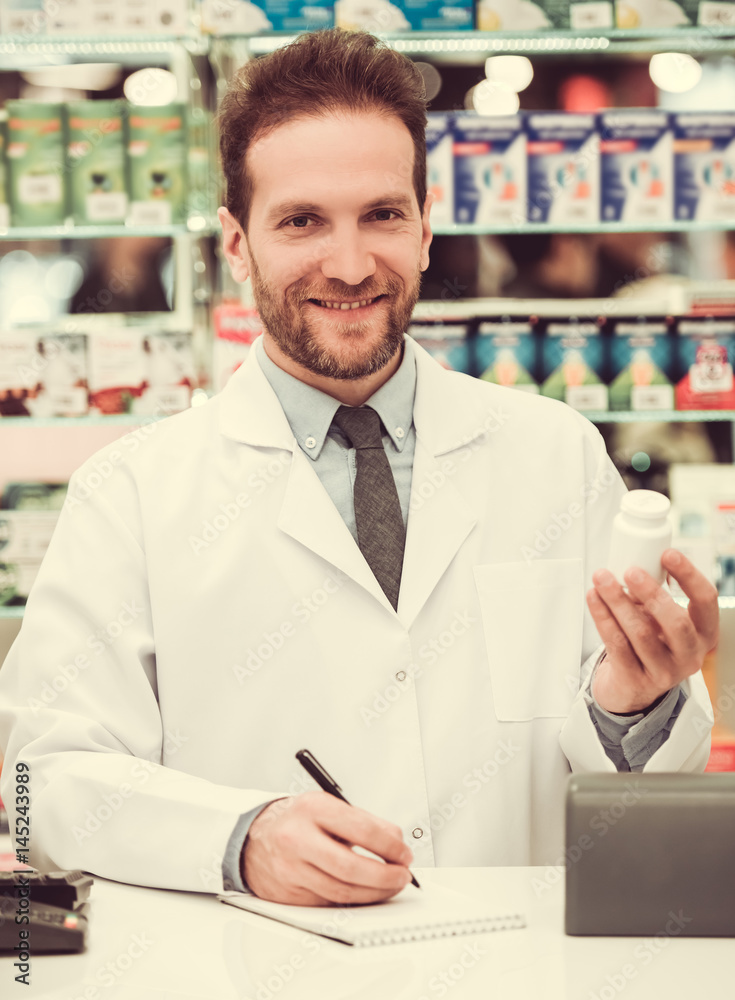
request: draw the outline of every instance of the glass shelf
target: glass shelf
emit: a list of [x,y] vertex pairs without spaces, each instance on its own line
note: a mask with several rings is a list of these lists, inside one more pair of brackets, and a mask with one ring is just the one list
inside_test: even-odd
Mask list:
[[7,619],[22,619],[24,611],[24,606],[0,606],[0,620]]
[[220,231],[219,225],[215,226],[202,216],[191,217],[188,223],[165,226],[128,226],[124,225],[64,226],[12,227],[0,230],[0,241],[54,240],[73,239],[87,239],[121,237],[131,236],[172,237],[185,234],[200,236],[211,235]]
[[137,414],[113,414],[107,415],[89,414],[76,417],[42,417],[22,416],[0,417],[0,429],[8,427],[21,427],[30,428],[72,426],[111,426],[115,425],[130,426],[140,426],[163,419],[172,414],[153,415]]
[[[733,51],[734,26],[624,30],[610,28],[584,32],[567,30],[488,32],[475,31],[386,33],[378,35],[397,50],[410,55],[421,54],[441,61],[478,62],[493,53],[504,52],[536,53],[550,56],[581,55],[599,53],[649,53],[672,50],[702,55]],[[211,40],[239,38],[246,41],[251,52],[256,55],[269,52],[292,41],[296,36],[291,32],[245,36],[241,35],[213,35]]]
[[119,36],[109,35],[17,35],[7,34],[0,38],[0,69],[5,68],[6,57],[61,56],[73,56],[77,59],[95,58],[107,54],[134,56],[140,54],[150,57],[159,54],[170,55],[178,46],[183,46],[190,51],[201,54],[206,53],[209,47],[208,36],[193,32],[186,35],[153,35],[149,33],[131,34]]
[[681,410],[619,411],[611,410],[609,411],[579,411],[593,423],[667,422],[712,422],[716,421],[735,422],[735,411],[725,410]]
[[477,235],[579,233],[611,233],[686,232],[724,230],[735,230],[735,219],[731,220],[699,221],[670,220],[664,223],[654,222],[645,223],[623,222],[600,222],[574,226],[555,223],[537,223],[525,222],[514,225],[492,225],[475,223],[431,226],[433,235]]

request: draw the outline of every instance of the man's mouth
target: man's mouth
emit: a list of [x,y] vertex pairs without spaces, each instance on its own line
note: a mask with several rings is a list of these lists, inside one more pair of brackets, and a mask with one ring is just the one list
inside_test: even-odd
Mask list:
[[329,309],[345,311],[365,308],[386,297],[383,295],[379,295],[374,297],[360,300],[330,300],[308,299],[309,302],[320,307]]

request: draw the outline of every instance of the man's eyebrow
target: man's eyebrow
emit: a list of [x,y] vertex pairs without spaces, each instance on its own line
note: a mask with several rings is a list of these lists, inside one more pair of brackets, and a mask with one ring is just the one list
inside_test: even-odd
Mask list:
[[[288,216],[296,216],[302,214],[323,214],[328,210],[323,206],[313,203],[284,201],[269,211],[266,217],[266,223],[272,223]],[[401,209],[408,214],[413,210],[413,201],[410,196],[403,194],[387,194],[380,198],[374,199],[362,207],[362,211],[369,211],[381,208],[394,208]]]

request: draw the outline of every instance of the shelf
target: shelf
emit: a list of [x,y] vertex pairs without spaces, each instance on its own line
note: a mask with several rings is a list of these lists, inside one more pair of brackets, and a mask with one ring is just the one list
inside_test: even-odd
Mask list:
[[149,63],[158,56],[165,57],[166,62],[176,49],[182,46],[192,53],[205,54],[209,47],[208,37],[195,32],[182,36],[154,35],[142,33],[122,36],[58,35],[6,35],[0,38],[0,69],[10,69],[29,64],[37,57],[47,64],[49,55],[59,57],[59,61],[67,61],[70,56],[76,61],[99,61],[100,56],[110,55],[119,56],[124,55],[137,62],[143,60]]
[[681,410],[619,411],[579,411],[593,423],[667,422],[713,422],[718,421],[735,422],[735,411],[725,410]]
[[8,607],[0,606],[0,621],[4,619],[22,619],[24,611],[24,606],[10,606]]
[[431,226],[433,235],[459,235],[548,234],[563,233],[567,234],[580,233],[625,233],[722,231],[735,230],[735,219],[730,220],[700,221],[671,220],[664,223],[656,222],[643,223],[625,222],[599,222],[573,226],[559,223],[538,223],[524,222],[516,224],[492,225],[475,223]]
[[[594,55],[600,52],[625,54],[650,53],[674,50],[700,55],[732,52],[735,26],[719,28],[704,28],[700,27],[626,30],[622,29],[601,29],[591,32],[565,30],[489,32],[469,31],[447,32],[409,32],[379,34],[381,38],[398,51],[411,55],[424,55],[437,61],[478,62],[495,53],[535,53],[547,56]],[[293,41],[296,36],[289,32],[247,36],[237,35],[213,35],[212,40],[243,40],[254,55],[264,54]]]
[[87,239],[140,236],[161,237],[159,236],[175,237],[179,235],[190,234],[197,236],[211,235],[220,231],[219,225],[215,226],[203,216],[193,216],[185,223],[166,226],[129,226],[125,225],[63,226],[13,227],[0,230],[0,241]]
[[133,414],[119,414],[103,415],[92,414],[76,417],[40,417],[22,416],[6,417],[0,416],[0,429],[7,427],[22,427],[29,428],[71,426],[112,426],[116,425],[129,426],[140,426],[163,419],[172,414],[155,415]]

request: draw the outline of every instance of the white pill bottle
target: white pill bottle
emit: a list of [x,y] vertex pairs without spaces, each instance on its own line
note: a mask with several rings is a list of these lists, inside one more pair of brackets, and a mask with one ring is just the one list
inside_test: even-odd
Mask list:
[[607,568],[627,590],[623,574],[634,565],[642,568],[661,584],[665,581],[666,572],[661,565],[661,557],[664,551],[671,546],[672,530],[669,499],[661,493],[649,490],[633,490],[623,496],[619,512],[614,519]]

